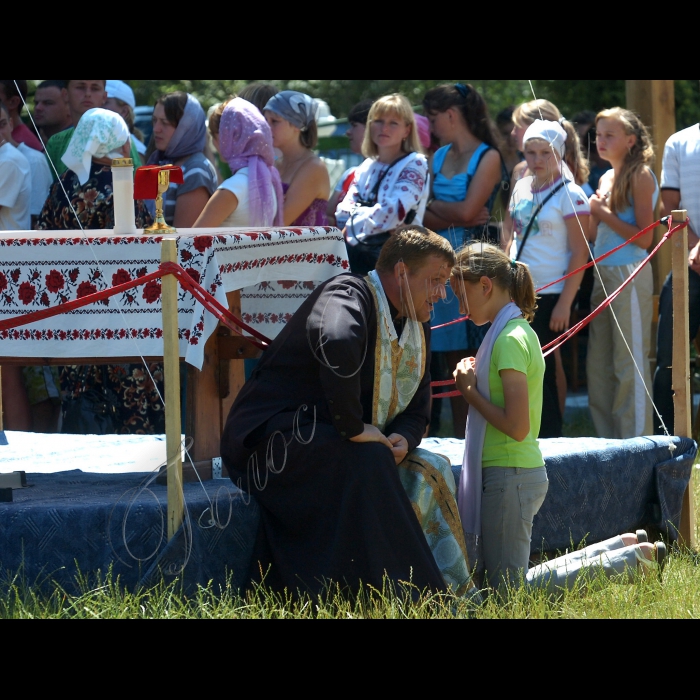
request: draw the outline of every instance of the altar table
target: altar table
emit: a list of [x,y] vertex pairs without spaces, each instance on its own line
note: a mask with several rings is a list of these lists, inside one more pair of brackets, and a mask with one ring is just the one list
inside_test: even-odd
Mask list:
[[[205,229],[180,231],[176,236],[180,263],[189,275],[225,306],[229,306],[251,327],[274,340],[309,295],[321,283],[350,269],[342,233],[331,227],[277,229]],[[76,232],[5,232],[0,234],[0,321],[63,304],[152,273],[160,267],[162,236],[116,236],[106,232],[89,231],[83,236]],[[0,334],[0,364],[86,364],[92,361],[120,361],[163,358],[163,340],[160,281],[84,309]],[[194,437],[196,460],[209,460],[219,455],[218,442],[226,412],[242,383],[242,366],[230,371],[227,361],[251,356],[251,349],[234,342],[235,354],[221,354],[218,346],[234,339],[217,338],[218,321],[184,290],[179,301],[180,357],[202,373],[190,373],[187,432]]]

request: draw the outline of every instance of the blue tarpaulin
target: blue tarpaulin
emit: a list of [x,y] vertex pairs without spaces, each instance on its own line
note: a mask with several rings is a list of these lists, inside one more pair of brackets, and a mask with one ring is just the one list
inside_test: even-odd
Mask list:
[[[230,575],[235,586],[244,587],[249,579],[252,554],[259,523],[259,511],[255,502],[249,502],[227,481],[185,485],[188,523],[173,541],[167,544],[167,489],[151,483],[152,474],[91,474],[78,471],[27,476],[30,489],[15,491],[13,504],[0,504],[0,570],[14,574],[21,572],[24,582],[33,586],[49,580],[59,582],[70,593],[76,592],[75,577],[78,571],[87,576],[111,568],[126,588],[181,578],[189,591],[200,585],[225,585]],[[675,540],[680,523],[682,504],[698,450],[693,440],[652,438],[620,442],[597,440],[559,440],[542,442],[551,484],[548,498],[535,523],[534,549],[545,551],[566,550],[583,542],[592,543],[641,528],[657,529]],[[424,441],[422,447],[450,457],[459,480],[464,446],[463,440]]]

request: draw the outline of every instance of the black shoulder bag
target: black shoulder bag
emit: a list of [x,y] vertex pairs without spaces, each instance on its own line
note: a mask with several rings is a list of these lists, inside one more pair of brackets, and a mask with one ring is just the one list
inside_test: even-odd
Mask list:
[[534,225],[546,204],[570,182],[565,181],[561,183],[543,200],[534,213],[528,225],[522,240],[522,244],[520,245],[516,261],[520,262],[527,242],[532,232]]

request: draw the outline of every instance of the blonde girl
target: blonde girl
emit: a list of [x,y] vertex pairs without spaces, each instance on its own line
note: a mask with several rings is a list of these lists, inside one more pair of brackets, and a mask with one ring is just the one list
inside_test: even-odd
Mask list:
[[336,217],[339,227],[345,230],[352,271],[358,274],[367,274],[374,269],[382,249],[394,229],[403,224],[422,225],[429,194],[428,158],[423,154],[411,102],[402,95],[396,94],[382,98],[375,102],[370,112],[362,151],[367,160],[359,167],[347,195],[337,208]]
[[462,311],[478,325],[493,324],[477,356],[464,360],[455,373],[456,384],[470,407],[464,468],[460,488],[459,508],[468,543],[481,537],[487,584],[494,588],[519,585],[524,580],[527,586],[555,591],[574,588],[581,575],[590,575],[600,568],[605,576],[625,576],[634,580],[633,572],[664,564],[668,552],[662,543],[650,544],[646,533],[628,534],[529,570],[534,519],[545,502],[549,487],[546,466],[537,440],[542,412],[545,363],[538,338],[529,325],[536,311],[535,285],[527,266],[513,261],[499,249],[490,245],[472,244],[458,253],[450,284],[461,301]]
[[[583,278],[583,273],[576,274],[565,282],[560,280],[585,265],[589,258],[588,236],[590,209],[588,199],[581,187],[570,181],[565,159],[570,134],[557,123],[537,120],[530,126],[523,139],[529,175],[518,182],[514,188],[510,208],[510,216],[515,234],[515,242],[511,256],[529,265],[538,289],[545,288],[539,301],[539,311],[533,325],[543,347],[552,342],[570,327],[572,307]],[[556,357],[552,355],[547,358],[544,398],[544,412],[540,439],[559,438],[563,435],[563,419]]]
[[[649,359],[651,345],[653,294],[653,272],[647,266],[612,306],[619,328],[611,311],[607,310],[591,324],[588,357],[590,407],[599,437],[613,439],[627,439],[653,434],[652,407],[647,395],[651,382]],[[651,168],[654,158],[654,150],[648,130],[639,117],[631,111],[617,107],[600,113],[596,120],[598,151],[614,167],[601,178],[599,190],[591,199],[591,238],[595,243],[595,256],[599,257],[609,252],[652,224],[659,195],[659,184]],[[599,306],[609,294],[618,289],[646,257],[648,248],[654,243],[652,231],[598,265],[592,301],[594,308]]]
[[[557,106],[546,100],[536,100],[517,106],[513,116],[514,125],[512,135],[518,149],[524,153],[524,136],[528,128],[537,120],[558,122],[567,135],[564,162],[568,171],[568,179],[590,193],[588,182],[590,174],[590,166],[582,151],[579,135],[573,124],[564,118]],[[560,349],[554,355],[560,411],[563,415],[567,392],[567,381]],[[509,251],[513,241],[514,232],[509,213],[505,214],[502,238],[504,250]],[[514,171],[511,192],[515,189],[516,183],[521,179],[532,174],[529,170],[526,162],[518,165]]]
[[[513,583],[528,571],[534,518],[543,504],[549,487],[545,464],[538,442],[542,414],[545,362],[537,335],[530,326],[536,310],[536,299],[533,279],[527,266],[513,261],[497,247],[476,243],[460,251],[450,284],[460,300],[461,311],[479,326],[492,325],[475,359],[462,360],[455,373],[458,389],[470,407],[467,429],[467,449],[460,493],[460,509],[466,534],[482,538],[484,563],[488,580],[493,587],[498,587],[503,579]],[[521,503],[520,497],[524,488],[528,501]]]
[[[576,184],[583,186],[587,183],[590,175],[590,166],[582,151],[579,137],[574,125],[563,117],[559,109],[552,103],[546,100],[536,100],[521,105],[516,108],[513,117],[514,124],[513,135],[519,150],[523,151],[523,139],[526,131],[537,120],[553,121],[560,124],[567,134],[567,142],[564,160],[574,178]],[[523,163],[516,167],[514,174],[516,181],[527,174],[527,164]]]

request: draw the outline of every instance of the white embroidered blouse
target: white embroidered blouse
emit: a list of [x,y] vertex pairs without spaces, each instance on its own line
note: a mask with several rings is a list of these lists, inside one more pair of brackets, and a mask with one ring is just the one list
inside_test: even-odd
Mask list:
[[[354,180],[345,199],[339,205],[335,216],[340,228],[347,228],[347,240],[350,245],[356,245],[375,235],[388,232],[405,222],[411,212],[415,212],[415,217],[411,223],[422,225],[430,192],[428,159],[421,154],[415,153],[392,166],[381,163],[374,159],[368,159],[357,169]],[[375,204],[370,202],[378,181],[386,173]]]

